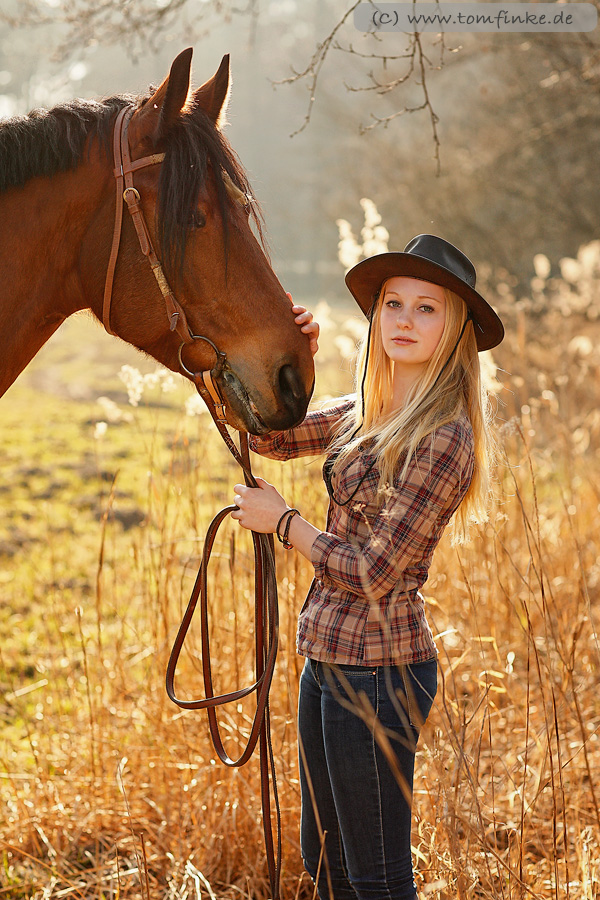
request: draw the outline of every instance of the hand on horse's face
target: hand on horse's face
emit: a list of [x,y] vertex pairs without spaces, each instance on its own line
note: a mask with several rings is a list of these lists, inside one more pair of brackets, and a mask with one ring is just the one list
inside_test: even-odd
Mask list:
[[318,339],[320,331],[320,326],[313,318],[312,313],[302,306],[293,303],[291,294],[287,292],[288,297],[292,303],[292,311],[295,316],[295,323],[300,326],[302,332],[308,335],[310,342],[310,348],[313,358],[318,350]]

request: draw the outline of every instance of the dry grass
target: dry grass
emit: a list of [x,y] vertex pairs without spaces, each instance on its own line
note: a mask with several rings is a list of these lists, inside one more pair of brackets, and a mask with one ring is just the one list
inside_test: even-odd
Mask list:
[[[201,536],[212,514],[229,500],[237,474],[203,417],[191,420],[162,412],[165,429],[136,462],[147,477],[137,501],[144,509],[145,522],[128,530],[108,515],[97,525],[80,581],[68,582],[68,574],[82,549],[82,533],[57,529],[50,503],[45,541],[35,545],[35,568],[27,548],[5,561],[2,589],[8,611],[0,653],[4,728],[0,746],[1,842],[0,898],[125,898],[268,897],[256,762],[233,772],[214,760],[203,713],[180,713],[166,698],[163,682],[169,649],[198,564]],[[598,550],[600,471],[593,384],[600,362],[597,351],[580,340],[591,326],[584,318],[552,319],[543,322],[522,317],[497,355],[510,390],[502,390],[501,458],[489,523],[463,548],[440,546],[426,591],[444,682],[423,735],[416,783],[414,847],[419,888],[425,898],[597,898],[600,894],[600,750]],[[295,619],[312,574],[299,555],[278,553],[282,641],[272,693],[273,738],[283,815],[284,851],[283,898],[309,897],[312,891],[302,872],[298,843],[299,796],[296,759],[295,709],[300,662],[294,651]],[[211,573],[215,669],[220,690],[252,679],[251,543],[229,525],[220,536]],[[283,467],[263,461],[255,467],[316,521],[324,521],[324,497],[318,464],[299,461]],[[192,635],[181,663],[178,690],[192,696],[200,691],[197,633]],[[249,723],[251,704],[245,703],[221,715],[233,751]],[[106,479],[99,500],[105,513],[118,506],[126,472],[119,473],[111,495]],[[333,358],[324,360],[321,378],[337,390],[347,377]],[[118,465],[109,426],[103,445],[104,469]],[[113,430],[131,443],[136,424]]]

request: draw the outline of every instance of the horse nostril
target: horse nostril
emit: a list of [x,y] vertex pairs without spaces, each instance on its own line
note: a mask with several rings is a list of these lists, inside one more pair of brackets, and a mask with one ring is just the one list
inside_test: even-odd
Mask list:
[[279,372],[279,384],[282,396],[287,407],[295,411],[299,406],[305,402],[306,398],[305,390],[298,371],[290,365],[288,364],[282,366]]

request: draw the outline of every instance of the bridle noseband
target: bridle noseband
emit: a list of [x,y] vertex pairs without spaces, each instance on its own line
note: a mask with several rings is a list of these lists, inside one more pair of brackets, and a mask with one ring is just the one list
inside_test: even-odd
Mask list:
[[[223,370],[226,363],[226,354],[218,349],[210,339],[204,336],[194,335],[189,332],[193,341],[202,340],[208,343],[214,350],[218,361],[211,370],[205,370],[200,373],[194,373],[187,368],[182,359],[182,351],[185,343],[181,344],[178,351],[180,367],[194,382],[198,390],[202,393],[198,379],[202,377],[202,382],[211,399],[213,404],[215,421],[222,426],[226,424],[225,404],[218,389],[216,380]],[[205,402],[207,397],[203,395]],[[213,410],[209,404],[209,409]]]
[[[108,333],[115,335],[110,323],[111,302],[114,277],[119,250],[122,226],[123,201],[127,204],[138,238],[142,252],[149,262],[164,300],[171,331],[176,332],[182,341],[178,352],[181,369],[195,384],[217,422],[226,424],[225,405],[216,380],[226,364],[226,356],[209,338],[194,334],[190,328],[183,308],[170,288],[161,263],[154,249],[141,204],[140,194],[133,184],[133,173],[140,169],[162,163],[165,157],[164,153],[155,154],[132,161],[127,137],[128,125],[133,112],[132,107],[124,107],[116,118],[113,141],[114,171],[116,182],[116,198],[115,221],[111,250],[106,275],[102,315],[103,325]],[[182,361],[182,347],[201,340],[207,342],[214,349],[217,359],[214,367],[200,372],[191,372]],[[241,197],[244,193],[232,185]]]

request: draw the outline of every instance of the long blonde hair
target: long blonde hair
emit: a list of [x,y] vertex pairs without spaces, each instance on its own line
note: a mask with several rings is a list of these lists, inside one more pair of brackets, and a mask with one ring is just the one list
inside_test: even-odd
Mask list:
[[[482,384],[479,361],[473,322],[467,319],[467,306],[460,296],[445,288],[446,314],[444,329],[438,345],[422,374],[411,388],[402,407],[398,409],[390,409],[393,383],[393,364],[385,352],[381,338],[380,321],[385,282],[375,303],[371,326],[359,350],[356,371],[357,403],[344,417],[334,438],[332,448],[337,454],[333,469],[340,467],[366,441],[373,441],[370,451],[376,458],[380,474],[378,493],[383,503],[389,488],[394,482],[401,462],[400,482],[404,479],[412,457],[421,441],[438,428],[466,414],[471,424],[474,437],[474,467],[473,478],[453,523],[453,540],[460,543],[466,538],[469,522],[485,522],[489,482],[489,470],[493,449],[490,427],[490,408],[488,394]],[[364,396],[364,416],[359,394],[361,388]]]

